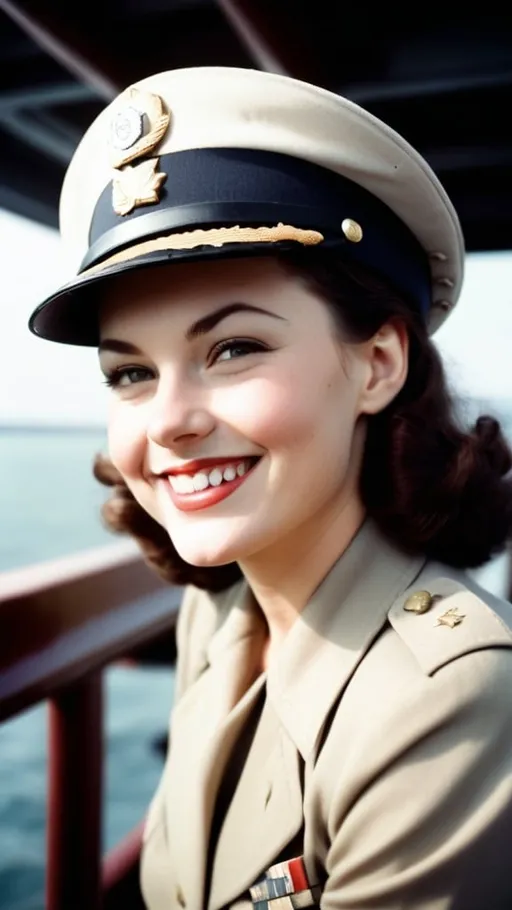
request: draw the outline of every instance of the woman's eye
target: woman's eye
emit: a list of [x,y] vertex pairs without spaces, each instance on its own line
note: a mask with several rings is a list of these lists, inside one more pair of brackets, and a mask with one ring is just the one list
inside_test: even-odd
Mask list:
[[219,343],[213,349],[210,354],[209,361],[210,365],[220,362],[225,362],[243,357],[253,353],[268,350],[266,346],[260,342],[248,339],[231,339]]
[[147,381],[153,377],[151,371],[144,367],[132,366],[127,367],[122,367],[118,368],[106,375],[105,384],[111,388],[125,388],[137,383]]

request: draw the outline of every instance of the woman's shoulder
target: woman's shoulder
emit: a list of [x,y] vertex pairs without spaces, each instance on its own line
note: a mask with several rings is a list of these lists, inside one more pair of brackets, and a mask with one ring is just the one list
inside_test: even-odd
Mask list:
[[427,563],[412,585],[398,596],[388,612],[388,623],[361,660],[335,711],[324,751],[325,767],[334,769],[333,779],[339,780],[340,761],[348,775],[380,774],[379,767],[387,767],[401,756],[417,753],[420,759],[439,749],[447,756],[464,741],[471,751],[478,751],[478,743],[495,743],[497,756],[506,738],[508,751],[512,746],[512,606],[479,587],[472,579],[443,565]]
[[499,726],[512,723],[512,702],[509,695],[512,685],[512,605],[494,596],[480,587],[468,576],[441,564],[427,563],[411,585],[398,595],[388,612],[388,623],[364,656],[341,700],[334,724],[360,744],[388,740],[392,732],[408,741],[416,736],[421,739],[426,733],[447,724],[460,732],[488,722]]
[[467,655],[486,649],[505,649],[506,660],[512,662],[512,604],[495,596],[481,587],[476,581],[466,574],[439,563],[427,563],[412,585],[397,597],[388,614],[390,625],[401,642],[411,653],[423,674],[430,677],[446,665]]

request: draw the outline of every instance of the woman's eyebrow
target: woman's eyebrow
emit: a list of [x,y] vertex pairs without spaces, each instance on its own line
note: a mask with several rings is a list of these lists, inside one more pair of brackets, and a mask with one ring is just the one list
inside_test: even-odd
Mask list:
[[208,333],[221,321],[234,313],[244,311],[261,313],[276,319],[287,321],[284,317],[256,306],[240,302],[236,302],[224,306],[193,323],[186,332],[186,336],[187,340],[191,340],[197,337]]
[[[287,321],[284,317],[256,306],[240,302],[236,302],[222,307],[193,323],[186,332],[186,340],[192,340],[199,336],[207,334],[221,321],[234,313],[244,311],[261,313],[282,321]],[[136,346],[129,342],[108,338],[101,341],[98,348],[98,352],[110,351],[116,353],[142,356],[143,352]]]
[[143,352],[136,346],[128,342],[120,340],[107,338],[101,341],[98,347],[98,353],[105,351],[109,351],[122,354],[127,354],[141,356]]

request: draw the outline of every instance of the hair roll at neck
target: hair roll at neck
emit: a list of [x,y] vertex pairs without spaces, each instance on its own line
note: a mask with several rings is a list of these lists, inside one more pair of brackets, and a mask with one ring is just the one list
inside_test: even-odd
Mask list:
[[[299,277],[330,306],[344,338],[357,343],[371,338],[385,322],[400,320],[407,326],[410,347],[408,375],[403,389],[383,412],[368,418],[367,438],[360,482],[361,495],[367,512],[387,538],[407,552],[419,553],[457,568],[477,568],[502,551],[512,533],[512,453],[496,418],[482,415],[471,430],[463,427],[456,413],[455,404],[449,391],[440,357],[422,321],[385,281],[354,264],[349,266],[329,251],[310,250],[279,256],[284,267]],[[179,556],[166,531],[142,509],[108,458],[98,455],[94,465],[94,476],[112,491],[102,510],[103,520],[112,531],[133,535],[147,562],[164,579],[179,586],[189,584],[215,592],[231,586],[241,574],[236,564],[214,568],[200,568],[189,565]]]

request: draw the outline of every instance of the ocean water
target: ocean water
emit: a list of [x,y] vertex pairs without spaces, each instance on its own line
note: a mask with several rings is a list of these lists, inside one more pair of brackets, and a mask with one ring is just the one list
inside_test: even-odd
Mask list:
[[[0,572],[111,542],[115,538],[102,528],[98,513],[105,492],[91,475],[90,468],[94,454],[104,448],[104,434],[98,431],[0,430]],[[173,692],[173,675],[170,669],[150,669],[138,670],[115,667],[105,673],[106,715],[106,753],[104,843],[106,849],[114,845],[140,821],[158,781],[163,760],[152,744],[166,730]],[[0,910],[43,910],[46,800],[46,709],[41,705],[0,726]]]
[[[0,572],[113,541],[113,537],[101,527],[99,512],[104,492],[91,475],[91,465],[95,453],[105,448],[104,433],[84,430],[0,429]],[[172,699],[173,681],[172,670],[137,670],[115,667],[105,674],[107,705],[106,766],[106,811],[104,821],[104,846],[109,849],[140,821],[160,775],[163,761],[153,746],[154,740],[165,731]],[[46,773],[46,710],[42,705],[0,726],[0,910],[43,910]],[[502,558],[478,573],[483,586],[503,595],[508,564]],[[499,413],[512,439],[512,405]]]
[[102,527],[99,515],[101,504],[105,496],[104,488],[92,477],[91,465],[95,454],[105,450],[105,435],[101,430],[10,429],[0,429],[0,571],[15,568],[36,561],[46,560],[103,544],[111,543],[115,538]]

